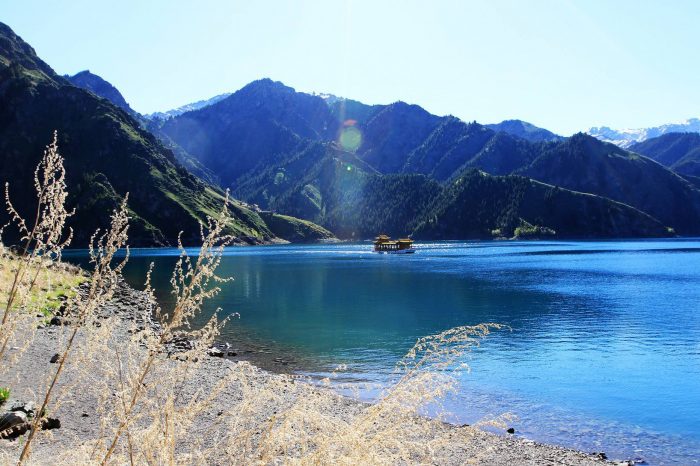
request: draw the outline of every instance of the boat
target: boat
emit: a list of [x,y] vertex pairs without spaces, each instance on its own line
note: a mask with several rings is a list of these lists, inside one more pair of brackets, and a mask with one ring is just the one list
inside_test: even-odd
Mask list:
[[413,240],[409,238],[401,238],[397,240],[392,240],[388,235],[381,234],[375,238],[374,245],[374,252],[392,254],[410,254],[415,252],[413,245]]

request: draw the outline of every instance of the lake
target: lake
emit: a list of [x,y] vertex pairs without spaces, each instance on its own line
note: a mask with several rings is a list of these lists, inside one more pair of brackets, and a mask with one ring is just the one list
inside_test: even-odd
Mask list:
[[[446,401],[457,422],[473,422],[483,416],[510,412],[518,417],[512,424],[518,436],[590,451],[604,451],[612,458],[641,458],[652,464],[693,464],[700,458],[700,241],[695,239],[632,241],[440,242],[418,244],[414,255],[382,255],[371,253],[371,244],[297,245],[228,248],[220,272],[235,278],[207,308],[206,314],[221,306],[223,315],[240,314],[226,329],[222,339],[250,338],[295,356],[299,370],[319,377],[338,364],[347,364],[346,381],[385,383],[396,363],[418,338],[460,325],[495,322],[511,326],[490,335],[468,361],[473,372],[462,375],[460,393]],[[173,249],[134,249],[125,275],[132,284],[140,287],[150,262],[156,262],[155,284],[165,293],[177,251]],[[67,252],[67,259],[81,262],[84,252]]]

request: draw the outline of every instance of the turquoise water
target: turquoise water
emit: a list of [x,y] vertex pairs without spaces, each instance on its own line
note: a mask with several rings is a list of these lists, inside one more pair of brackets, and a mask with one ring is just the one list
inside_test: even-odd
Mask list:
[[[512,424],[518,434],[541,441],[594,451],[605,451],[612,458],[642,458],[652,464],[696,464],[700,456],[700,240],[665,240],[659,241],[579,242],[451,242],[418,244],[416,255],[404,256],[371,254],[369,244],[249,247],[228,249],[222,264],[222,274],[236,277],[206,311],[221,306],[224,315],[235,312],[241,315],[227,329],[229,339],[241,335],[269,342],[303,362],[308,361],[307,372],[321,374],[338,364],[348,364],[349,379],[382,383],[416,338],[459,325],[495,322],[509,325],[513,329],[494,332],[469,361],[473,373],[463,376],[459,395],[447,401],[458,422],[472,422],[484,415],[510,412],[518,417]],[[169,249],[134,250],[126,276],[135,284],[141,283],[149,262],[156,262],[155,284],[165,290],[176,251]]]

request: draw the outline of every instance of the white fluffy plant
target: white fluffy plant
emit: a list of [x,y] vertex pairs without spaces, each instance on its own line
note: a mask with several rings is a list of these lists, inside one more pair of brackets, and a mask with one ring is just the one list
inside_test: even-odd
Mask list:
[[[19,312],[24,308],[41,272],[48,266],[60,261],[62,250],[70,244],[72,237],[72,230],[68,227],[68,234],[64,232],[67,219],[75,212],[67,210],[65,206],[68,193],[65,178],[64,160],[58,150],[58,134],[54,131],[52,143],[47,146],[41,159],[34,172],[34,185],[37,197],[37,203],[34,214],[33,223],[28,223],[15,208],[11,201],[9,182],[5,186],[5,202],[10,221],[5,227],[13,224],[20,232],[18,259],[12,282],[8,290],[3,290],[7,297],[0,320],[0,367],[9,366],[9,362],[5,360],[7,350],[15,335],[21,322],[28,314]],[[31,341],[24,335],[23,342]]]
[[[170,282],[174,303],[170,312],[165,312],[157,305],[148,270],[146,289],[154,306],[152,312],[160,328],[141,341],[146,352],[132,352],[129,363],[124,365],[124,373],[120,377],[119,402],[115,403],[115,417],[117,421],[112,434],[106,437],[106,450],[99,462],[106,464],[112,460],[128,458],[132,462],[145,461],[156,464],[176,464],[176,449],[199,413],[208,407],[215,396],[216,390],[192,400],[183,400],[181,390],[190,380],[208,349],[214,342],[224,321],[219,323],[216,311],[203,328],[191,330],[190,323],[201,311],[204,302],[218,294],[221,290],[220,285],[233,279],[218,276],[216,272],[225,249],[235,238],[225,232],[231,221],[228,192],[222,208],[217,217],[208,217],[200,229],[201,245],[195,258],[191,257],[178,238],[180,255],[175,265]],[[187,339],[192,348],[177,355],[178,364],[166,357],[168,346],[175,337]],[[141,438],[141,442],[131,442],[134,437]]]
[[[44,416],[54,400],[53,396],[62,374],[70,359],[79,334],[83,331],[98,309],[110,301],[119,282],[122,270],[128,260],[128,217],[127,204],[128,196],[126,196],[119,207],[113,212],[109,230],[100,235],[99,229],[91,238],[89,251],[92,268],[88,287],[85,293],[77,293],[70,303],[71,316],[74,320],[63,347],[59,353],[58,364],[53,374],[49,376],[49,382],[44,392],[42,402],[34,418],[28,435],[25,441],[18,463],[22,464],[28,460],[31,453],[31,446],[36,436],[41,429]],[[117,253],[125,249],[125,257],[116,263],[113,262]]]

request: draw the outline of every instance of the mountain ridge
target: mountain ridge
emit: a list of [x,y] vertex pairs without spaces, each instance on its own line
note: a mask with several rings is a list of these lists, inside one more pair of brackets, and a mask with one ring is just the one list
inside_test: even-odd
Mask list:
[[504,132],[531,142],[537,142],[560,141],[565,138],[543,128],[538,127],[526,121],[515,119],[505,120],[496,124],[487,124],[486,127],[498,132]]
[[624,148],[629,148],[631,145],[669,133],[678,133],[689,132],[700,133],[700,119],[696,118],[691,118],[679,123],[670,123],[653,127],[632,129],[625,129],[617,130],[605,126],[599,127],[592,127],[585,132],[605,142],[610,142]]
[[118,89],[109,82],[97,75],[92,73],[88,70],[84,70],[73,75],[62,76],[76,86],[90,91],[98,96],[106,99],[133,116],[137,116],[137,112],[132,109]]
[[679,174],[700,177],[700,134],[689,132],[687,133],[669,133],[637,143],[633,144],[629,149],[653,159]]
[[150,119],[160,119],[162,120],[181,115],[181,114],[200,109],[216,103],[231,95],[233,93],[223,93],[213,97],[189,103],[169,110],[151,113],[144,115],[145,118]]

